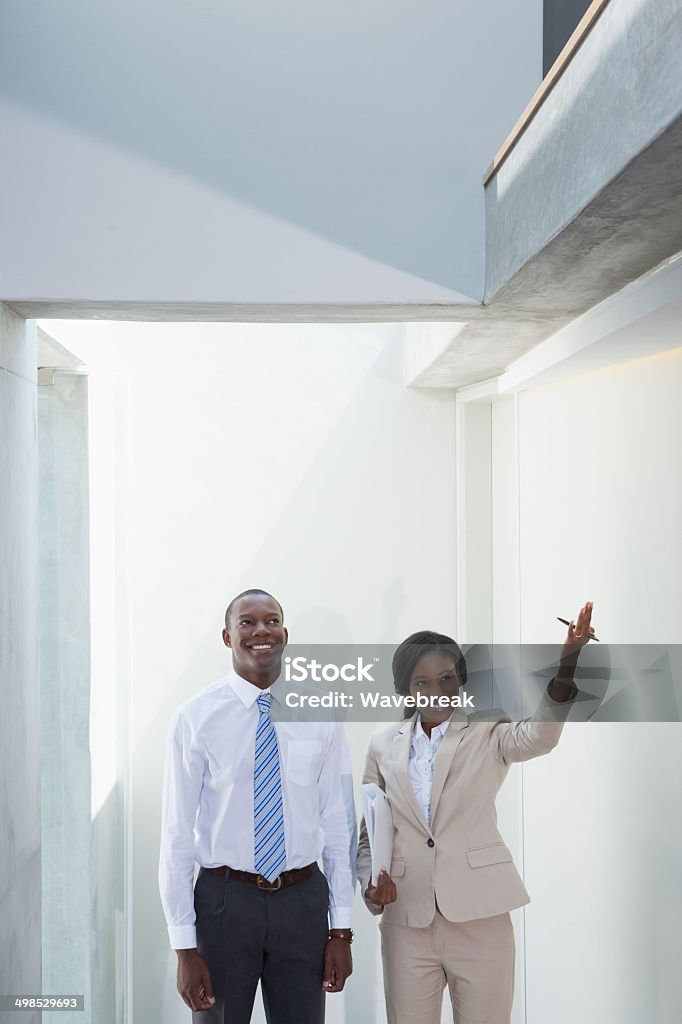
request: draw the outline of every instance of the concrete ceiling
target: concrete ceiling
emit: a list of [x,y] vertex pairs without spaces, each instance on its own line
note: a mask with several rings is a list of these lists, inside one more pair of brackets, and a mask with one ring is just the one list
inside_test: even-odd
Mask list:
[[497,292],[488,305],[473,308],[459,307],[456,315],[467,324],[430,364],[414,374],[409,384],[424,387],[460,387],[498,375],[524,354],[574,320],[682,250],[682,175],[678,174],[682,158],[682,118],[678,120],[607,185],[596,198]]
[[682,50],[682,0],[661,6],[657,0],[623,0],[608,4],[557,83],[519,135],[504,162],[486,185],[486,292],[484,304],[447,303],[332,305],[255,305],[174,303],[18,302],[12,306],[21,316],[155,321],[318,322],[354,323],[395,322],[420,325],[407,330],[406,383],[419,387],[460,388],[496,376],[545,341],[682,250],[682,77],[679,73],[679,54]]
[[424,358],[412,355],[413,374],[408,383],[426,387],[459,387],[496,376],[531,349],[682,250],[682,79],[679,56],[682,51],[682,1],[661,4],[656,0],[621,0],[607,4],[556,82],[526,123],[521,124],[505,159],[486,184],[486,284],[484,305],[473,309],[459,308],[453,319],[467,322],[433,358],[434,345],[420,344]]

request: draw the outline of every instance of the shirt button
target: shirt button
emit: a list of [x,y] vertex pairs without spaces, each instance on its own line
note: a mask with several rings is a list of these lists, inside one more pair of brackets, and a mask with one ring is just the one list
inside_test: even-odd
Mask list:
[[430,838],[427,841],[427,846],[431,848],[433,848],[435,845],[434,839]]

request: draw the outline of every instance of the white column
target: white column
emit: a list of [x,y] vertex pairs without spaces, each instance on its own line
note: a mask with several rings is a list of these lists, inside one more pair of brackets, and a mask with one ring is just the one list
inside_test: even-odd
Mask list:
[[[35,325],[17,316],[7,306],[0,304],[0,708],[0,891],[0,995],[41,993],[40,710],[37,645],[37,482]],[[40,1011],[21,1013],[23,1024],[39,1024]]]

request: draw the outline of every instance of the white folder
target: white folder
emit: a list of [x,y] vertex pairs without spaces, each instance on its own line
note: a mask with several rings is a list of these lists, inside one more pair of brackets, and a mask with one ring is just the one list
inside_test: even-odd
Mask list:
[[362,784],[362,798],[363,810],[369,841],[372,865],[371,884],[376,886],[380,871],[384,868],[390,875],[394,833],[394,829],[390,805],[386,795],[376,783]]

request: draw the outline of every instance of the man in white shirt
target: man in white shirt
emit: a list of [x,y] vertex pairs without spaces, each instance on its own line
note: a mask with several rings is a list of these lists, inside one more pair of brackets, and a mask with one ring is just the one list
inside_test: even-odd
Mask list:
[[[268,1024],[321,1024],[324,1018],[324,993],[341,991],[352,970],[350,949],[356,831],[350,756],[341,725],[331,722],[271,721],[279,705],[281,660],[288,637],[280,604],[266,592],[252,589],[237,596],[227,608],[223,641],[232,652],[232,672],[180,707],[171,722],[165,767],[159,882],[171,945],[178,952],[177,988],[199,1024],[249,1024],[257,985],[260,979]],[[201,866],[194,888],[195,862]],[[322,856],[324,875],[315,863]]]

